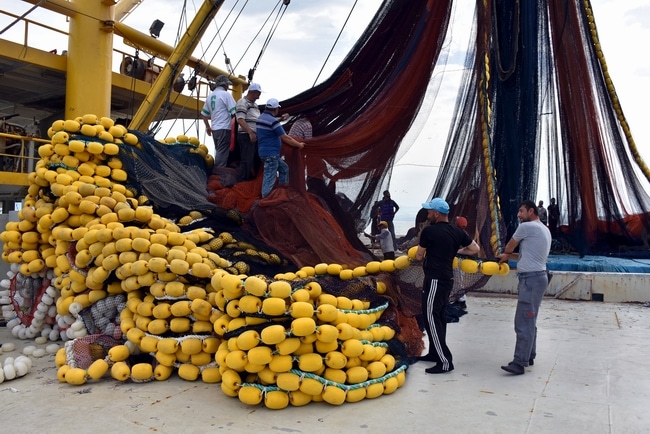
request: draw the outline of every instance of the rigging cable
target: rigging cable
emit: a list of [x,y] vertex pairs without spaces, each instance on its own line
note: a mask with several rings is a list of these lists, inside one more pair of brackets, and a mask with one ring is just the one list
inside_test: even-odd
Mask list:
[[[191,74],[187,82],[188,84],[188,88],[192,95],[197,87],[197,82],[200,75],[200,63],[204,58],[206,50],[202,48],[202,53],[197,64]],[[226,35],[227,37],[249,0],[246,0]],[[215,19],[216,33],[212,38],[208,44],[209,48],[219,34],[220,28]],[[237,0],[225,18],[224,23],[226,22],[239,2],[239,0]],[[221,42],[215,53],[208,62],[208,64],[212,63],[218,51],[223,45],[223,41],[220,37]],[[184,17],[187,24],[187,17],[186,0],[185,0],[182,15]],[[196,134],[199,135],[199,131],[198,124],[195,119],[193,123],[196,128]],[[180,40],[180,21],[177,36],[177,41]],[[176,123],[175,119],[169,129],[170,132]],[[229,72],[234,75],[234,70],[229,67]],[[191,126],[183,131],[186,133],[193,127]],[[198,106],[194,109],[198,112],[202,109]],[[179,112],[179,116],[183,111],[185,107],[182,107]],[[224,55],[227,59],[227,56],[224,48]],[[200,40],[199,43],[203,45]],[[196,5],[194,4],[196,11]],[[197,95],[199,92],[197,89]]]
[[358,0],[355,1],[340,31],[322,66],[312,86],[313,87],[315,86],[321,74],[340,38],[349,20],[351,15],[356,7]]
[[41,6],[46,0],[40,0],[39,2],[22,15],[21,16],[16,18],[15,20],[0,31],[0,35],[12,27],[17,23],[22,20],[29,14],[37,8]]
[[[248,77],[249,82],[253,80],[254,74],[260,62],[262,57],[272,38],[290,2],[287,0],[278,0],[278,2],[269,15],[256,35],[248,46],[244,53],[245,54],[252,43],[258,36],[277,8],[278,10],[269,30],[269,33],[266,38],[256,61],[253,67],[249,70]],[[240,60],[236,66],[241,62],[241,57]],[[284,7],[280,6],[281,2]]]
[[[197,82],[200,75],[200,63],[204,58],[206,50],[202,49],[202,54],[197,64],[190,75],[187,82],[187,83],[192,96],[197,88]],[[210,47],[218,35],[220,39],[220,43],[211,59],[208,62],[208,64],[212,63],[217,53],[223,46],[225,38],[221,40],[220,33],[220,28],[215,19],[216,33],[209,42],[208,47]],[[248,3],[248,0],[246,1],[232,23],[226,34],[226,38],[232,30],[234,25]],[[230,74],[234,75],[234,71],[230,64],[224,47],[223,52],[227,60],[226,64]],[[237,0],[228,13],[224,20],[224,26],[225,24],[239,2],[239,0]],[[195,127],[197,136],[199,135],[198,121],[197,123],[196,119],[193,123]],[[197,106],[194,111],[200,112],[199,101],[197,96]],[[169,132],[175,126],[176,121],[175,119],[169,129]],[[189,128],[183,130],[185,134],[193,127],[191,125]],[[185,108],[183,106],[179,112],[179,116]],[[180,29],[178,35],[178,37],[180,36]],[[200,92],[197,89],[197,95]],[[203,45],[200,40],[201,47]],[[186,12],[185,7],[183,12]]]
[[221,26],[218,25],[215,19],[216,32],[208,45],[208,47],[212,45],[212,43],[218,36],[220,41],[219,45],[216,50],[209,63],[211,64],[220,48],[223,49],[224,58],[225,58],[228,71],[231,75],[235,75],[234,70],[232,66],[225,50],[224,44],[225,40],[228,36],[232,30],[235,24],[241,15],[244,9],[248,5],[248,0],[244,4],[233,21],[224,38],[221,38],[220,31],[221,27],[225,24],[239,2],[238,0],[236,2],[228,13],[224,20],[224,24]]

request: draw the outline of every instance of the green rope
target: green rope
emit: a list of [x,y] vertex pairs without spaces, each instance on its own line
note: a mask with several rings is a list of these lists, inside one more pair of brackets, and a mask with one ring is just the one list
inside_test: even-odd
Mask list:
[[[373,384],[382,383],[388,379],[396,376],[407,369],[409,365],[405,364],[398,367],[389,373],[375,379],[371,379],[360,383],[349,385],[336,382],[329,380],[315,374],[295,369],[292,369],[286,372],[295,374],[301,377],[301,379],[308,378],[316,380],[323,384],[323,388],[327,386],[334,386],[345,391],[354,390],[367,387]],[[282,391],[289,392],[277,386],[271,386],[248,382],[246,383],[241,383],[240,387],[248,386],[257,388],[263,392],[276,391]]]

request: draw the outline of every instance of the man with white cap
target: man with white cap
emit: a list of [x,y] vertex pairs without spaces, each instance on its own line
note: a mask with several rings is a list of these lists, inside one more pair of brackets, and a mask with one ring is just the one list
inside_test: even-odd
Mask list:
[[285,161],[280,158],[281,147],[282,143],[301,149],[304,147],[304,142],[300,142],[288,135],[276,117],[279,111],[280,105],[278,100],[274,98],[270,98],[266,103],[265,110],[259,117],[257,121],[258,153],[264,164],[264,175],[261,194],[263,199],[270,193],[274,186],[276,180],[276,176],[279,172],[279,184],[282,186],[287,185],[289,180],[288,173],[288,166]]
[[457,254],[474,255],[480,251],[477,243],[471,239],[467,233],[448,221],[449,207],[446,201],[440,198],[435,198],[421,206],[428,211],[427,218],[431,223],[422,230],[419,244],[416,254],[416,259],[423,262],[424,278],[422,300],[422,306],[425,328],[429,339],[428,354],[418,359],[422,361],[436,362],[436,365],[425,370],[426,373],[435,374],[449,372],[454,369],[451,353],[446,343],[446,308],[453,285],[453,259]]
[[254,163],[257,150],[257,137],[256,126],[257,120],[260,115],[260,111],[256,102],[259,98],[262,91],[261,86],[257,83],[251,83],[248,88],[247,94],[238,101],[236,107],[236,119],[239,126],[237,137],[237,143],[239,147],[240,157],[240,164],[238,177],[239,181],[245,181],[251,179],[254,175]]
[[201,111],[200,115],[206,126],[206,133],[213,138],[215,149],[215,155],[214,168],[227,167],[230,146],[231,130],[231,119],[235,112],[236,103],[233,97],[227,90],[232,83],[226,75],[219,75],[215,81],[215,88],[213,92],[209,94]]

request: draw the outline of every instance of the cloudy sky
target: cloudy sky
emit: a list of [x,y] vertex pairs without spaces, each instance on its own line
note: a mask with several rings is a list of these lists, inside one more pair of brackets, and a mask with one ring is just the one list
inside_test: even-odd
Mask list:
[[[286,99],[327,78],[341,61],[362,32],[380,4],[380,0],[292,0],[258,65],[254,80],[263,86],[262,102],[271,97]],[[431,91],[415,127],[404,141],[411,146],[408,152],[400,153],[390,185],[393,196],[404,209],[403,217],[410,221],[428,195],[433,185],[456,95],[455,85],[460,77],[475,0],[457,0],[454,4],[454,32],[449,42],[449,64],[434,74],[435,81],[443,79],[433,107]],[[650,94],[650,58],[647,54],[647,44],[650,40],[650,3],[646,0],[591,0],[604,54],[625,114],[636,142],[646,162],[650,164],[650,122],[648,118]],[[208,34],[197,48],[195,56],[224,69],[224,52],[231,60],[237,74],[246,75],[256,62],[275,16],[271,12],[276,0],[226,0]],[[183,2],[178,0],[146,0],[123,21],[146,34],[152,21],[157,18],[165,23],[159,40],[171,45],[175,43],[179,29],[183,29],[200,6],[200,0],[187,1],[187,19],[179,13]],[[163,137],[184,130],[208,143],[202,132],[186,122],[161,131]],[[19,15],[31,9],[31,4],[15,0],[4,0],[1,8]],[[31,44],[50,50],[55,43],[65,50],[65,40],[58,41],[48,37]],[[64,17],[48,18],[49,26],[68,28]],[[18,29],[12,28],[0,36],[8,39]],[[329,54],[347,18],[347,24],[331,54]],[[235,19],[245,2],[247,7],[234,24]],[[1,29],[9,23],[4,17],[0,22]],[[42,17],[40,11],[34,11],[32,18]],[[124,49],[120,41],[116,37],[115,46]],[[540,192],[540,199],[547,199],[545,192]],[[214,36],[219,25],[221,30],[218,37]],[[439,154],[431,153],[431,148],[440,150]]]

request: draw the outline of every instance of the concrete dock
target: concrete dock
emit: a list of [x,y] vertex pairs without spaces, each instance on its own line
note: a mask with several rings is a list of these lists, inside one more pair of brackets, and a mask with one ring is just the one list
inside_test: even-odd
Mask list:
[[[448,326],[448,342],[454,356],[455,371],[431,376],[423,371],[432,364],[420,362],[409,367],[404,386],[391,395],[340,406],[316,403],[274,411],[261,406],[251,407],[223,394],[218,385],[185,381],[175,376],[166,381],[144,383],[118,382],[108,377],[79,387],[58,382],[53,355],[36,358],[27,376],[0,383],[0,411],[4,433],[88,432],[97,433],[194,433],[217,432],[240,433],[422,433],[445,432],[474,433],[649,433],[650,428],[650,309],[644,305],[544,299],[538,323],[538,354],[534,366],[526,368],[526,375],[512,376],[499,368],[511,360],[514,344],[513,318],[516,298],[499,296],[468,296],[468,314]],[[22,348],[35,343],[14,339],[5,326],[0,331],[0,343],[14,342],[17,350],[0,354],[0,360],[21,355]]]

